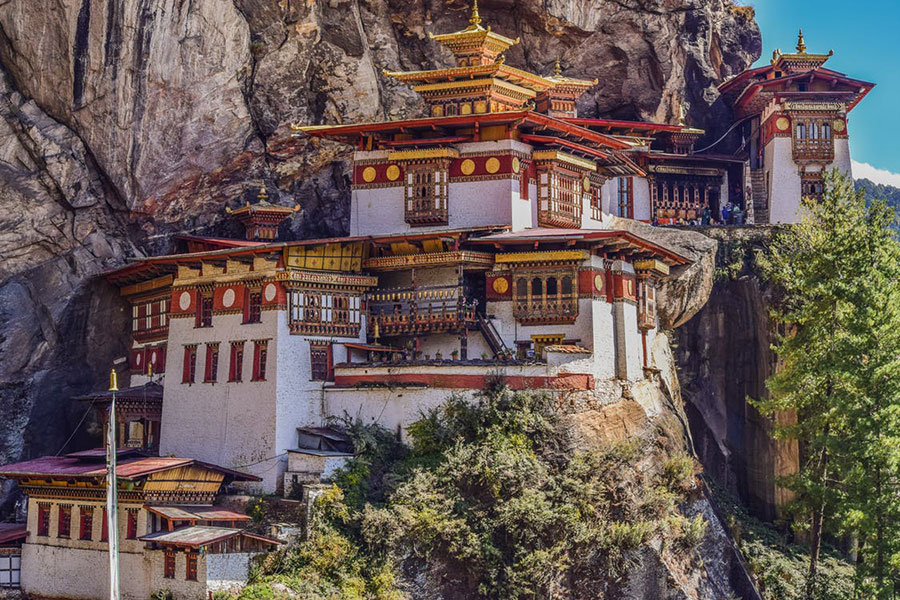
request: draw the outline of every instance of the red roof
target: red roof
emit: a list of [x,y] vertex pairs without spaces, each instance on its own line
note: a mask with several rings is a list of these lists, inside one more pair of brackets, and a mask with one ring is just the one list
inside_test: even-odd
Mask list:
[[[0,477],[12,478],[33,477],[101,478],[106,475],[106,467],[104,463],[79,457],[63,456],[46,456],[28,461],[0,466]],[[128,457],[116,463],[116,474],[118,478],[129,480],[138,480],[157,472],[191,465],[195,465],[222,473],[238,481],[260,481],[258,477],[188,458],[164,457],[142,457]]]
[[26,538],[28,534],[26,523],[0,523],[0,544],[5,544]]
[[686,264],[692,261],[675,251],[645,239],[631,232],[623,230],[603,230],[551,228],[536,228],[513,232],[508,232],[486,236],[470,240],[471,243],[492,244],[496,245],[562,241],[576,242],[581,241],[586,242],[599,241],[608,239],[625,241],[630,246],[661,257],[664,261],[674,264]]
[[147,510],[164,517],[169,520],[186,521],[244,521],[252,519],[248,515],[215,506],[146,506]]
[[210,248],[226,248],[249,247],[264,245],[270,242],[228,238],[185,235],[175,235],[176,239],[190,242],[194,242],[210,246]]
[[171,531],[162,531],[137,538],[141,541],[184,547],[198,547],[222,541],[238,536],[246,537],[277,545],[283,544],[280,541],[270,538],[238,529],[202,526],[191,526]]

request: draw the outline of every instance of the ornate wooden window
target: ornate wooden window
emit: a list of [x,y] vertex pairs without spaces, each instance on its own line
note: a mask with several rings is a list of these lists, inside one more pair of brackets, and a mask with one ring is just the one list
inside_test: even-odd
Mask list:
[[573,323],[578,315],[578,297],[576,284],[577,280],[575,271],[517,273],[515,277],[515,289],[514,316],[520,323]]
[[93,513],[94,511],[93,507],[87,506],[79,507],[79,540],[92,540]]
[[254,351],[253,370],[252,381],[264,381],[266,377],[267,349],[267,340],[256,340],[254,343]]
[[175,552],[167,550],[164,554],[164,578],[171,579],[175,578]]
[[59,505],[58,510],[58,519],[57,538],[69,538],[71,534],[71,505]]
[[834,161],[834,146],[832,133],[831,118],[823,117],[795,117],[794,121],[793,150],[793,160],[809,160]]
[[211,327],[212,325],[213,297],[211,293],[205,293],[200,295],[197,307],[195,327]]
[[801,174],[801,191],[802,197],[809,197],[820,201],[825,192],[825,184],[823,172],[805,172]]
[[107,509],[103,507],[102,514],[101,537],[101,541],[108,541],[108,516]]
[[196,344],[184,345],[183,374],[182,383],[195,383],[196,368],[197,348]]
[[244,351],[244,340],[240,341],[235,341],[231,342],[230,347],[229,382],[238,382],[242,381],[242,370]]
[[198,576],[197,569],[197,561],[198,555],[194,552],[185,552],[185,565],[186,563],[185,579],[191,581],[196,581]]
[[633,177],[619,177],[617,187],[617,196],[618,216],[634,219]]
[[126,539],[137,539],[138,523],[138,509],[127,509],[126,512],[127,516]]
[[289,295],[290,326],[292,333],[319,335],[332,335],[344,337],[356,337],[359,333],[361,322],[361,297],[344,294],[336,294],[317,291],[291,291]]
[[654,282],[649,279],[641,278],[638,282],[638,292],[639,296],[638,313],[638,325],[640,329],[652,329],[656,327],[657,323],[656,298],[656,290]]
[[579,228],[581,224],[584,188],[584,178],[577,172],[550,166],[541,169],[538,174],[538,183],[539,209],[538,220],[539,226],[548,227]]
[[333,373],[332,344],[328,342],[316,342],[310,341],[310,354],[311,374],[310,379],[314,381],[330,381],[334,380]]
[[133,337],[139,341],[152,339],[164,336],[168,326],[169,298],[165,297],[135,303],[132,307],[132,329]]
[[262,291],[257,289],[252,290],[248,290],[245,295],[244,318],[244,323],[247,324],[261,322]]
[[50,503],[39,503],[37,513],[37,536],[49,536],[50,514]]
[[448,224],[448,203],[449,173],[447,161],[438,161],[421,164],[411,164],[406,167],[405,192],[405,221],[413,226],[444,225]]
[[217,381],[219,346],[219,342],[206,343],[204,382],[211,383]]

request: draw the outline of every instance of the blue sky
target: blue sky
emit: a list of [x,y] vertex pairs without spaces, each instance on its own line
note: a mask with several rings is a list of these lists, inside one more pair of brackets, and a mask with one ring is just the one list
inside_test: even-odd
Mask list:
[[854,176],[880,180],[900,187],[900,56],[900,0],[743,0],[742,4],[753,4],[763,37],[763,53],[758,65],[767,63],[776,47],[787,53],[795,50],[798,29],[802,26],[809,52],[824,53],[833,48],[835,54],[825,65],[855,78],[876,83],[876,87],[850,114],[849,130],[851,142],[851,154],[854,161]]

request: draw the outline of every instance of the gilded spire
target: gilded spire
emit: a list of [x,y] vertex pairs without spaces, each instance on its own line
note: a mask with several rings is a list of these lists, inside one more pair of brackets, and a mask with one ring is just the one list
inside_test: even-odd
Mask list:
[[469,22],[473,27],[477,27],[481,25],[482,20],[479,14],[478,5],[478,0],[473,0],[472,10]]
[[798,35],[798,42],[796,48],[799,53],[805,54],[807,48],[805,43],[803,33],[801,28]]
[[258,200],[263,201],[267,200],[268,197],[265,183],[263,180],[259,189],[257,197]]
[[562,74],[561,63],[560,65],[560,60],[558,57],[555,62],[554,70],[553,71],[554,75],[558,76]]

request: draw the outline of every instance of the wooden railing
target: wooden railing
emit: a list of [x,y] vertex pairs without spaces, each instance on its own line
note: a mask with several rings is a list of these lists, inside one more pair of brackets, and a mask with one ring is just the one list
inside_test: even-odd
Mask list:
[[517,298],[514,305],[514,315],[517,320],[523,323],[565,323],[574,322],[578,314],[578,295],[573,293],[554,296],[527,299],[523,298]]
[[379,336],[404,335],[457,330],[462,327],[476,323],[475,306],[463,297],[461,288],[457,286],[431,286],[425,287],[397,289],[377,292],[370,297],[368,305],[372,326],[369,331],[372,336],[377,325]]
[[827,138],[802,139],[794,138],[793,143],[793,158],[796,160],[821,160],[831,162],[834,158],[834,143],[833,138]]

